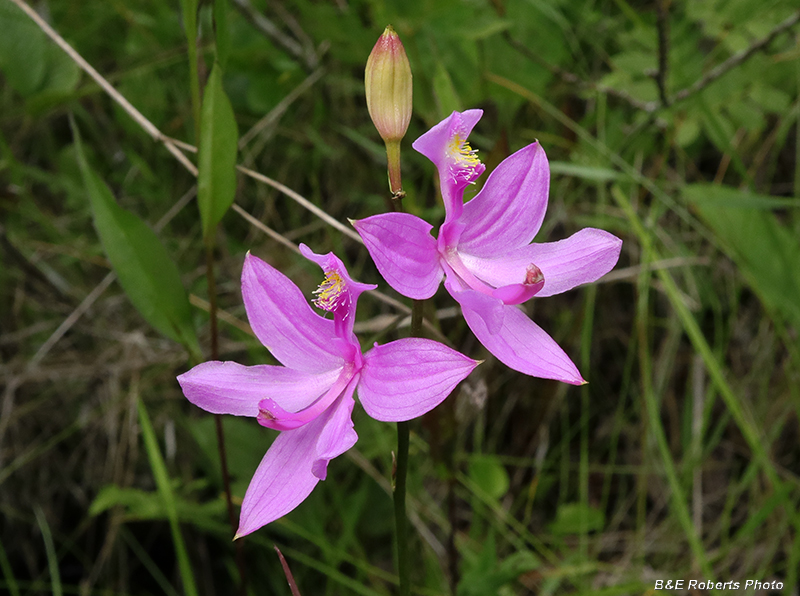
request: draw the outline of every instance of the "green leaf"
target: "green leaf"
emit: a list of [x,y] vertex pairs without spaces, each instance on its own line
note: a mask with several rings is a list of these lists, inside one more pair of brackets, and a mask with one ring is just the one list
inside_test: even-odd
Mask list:
[[125,292],[135,307],[150,324],[164,335],[183,344],[192,355],[199,356],[200,348],[192,322],[191,309],[186,292],[181,282],[179,271],[154,231],[135,215],[119,207],[110,189],[91,169],[86,160],[77,128],[72,121],[76,153],[90,201],[96,228],[104,249]]
[[[702,218],[713,231],[720,242],[724,251],[732,258],[754,291],[768,308],[779,313],[795,326],[800,328],[800,275],[800,243],[791,231],[780,224],[775,216],[758,204],[786,206],[783,199],[764,197],[726,187],[715,187],[707,185],[689,185],[683,189],[684,197],[693,203]],[[788,199],[796,206],[799,201]],[[745,205],[758,205],[754,209]]]
[[469,475],[472,481],[483,491],[494,499],[500,499],[505,495],[509,487],[509,479],[505,468],[497,456],[485,454],[477,454],[470,457],[469,470]]
[[221,67],[215,63],[206,86],[202,107],[200,141],[198,164],[198,201],[202,222],[204,241],[210,246],[213,242],[214,229],[234,201],[236,188],[236,172],[235,168],[237,155],[238,129],[232,107],[222,85]]
[[578,534],[582,532],[582,524],[586,531],[596,531],[601,530],[604,526],[605,520],[603,512],[590,506],[579,503],[566,503],[560,505],[557,510],[556,516],[556,520],[550,524],[549,529],[552,533],[559,535]]
[[0,68],[4,73],[8,83],[22,95],[29,95],[38,90],[44,81],[47,67],[45,60],[47,41],[43,34],[27,16],[9,2],[2,2],[0,6],[0,19],[3,31],[0,37]]
[[446,68],[441,62],[437,62],[436,70],[433,79],[433,90],[440,117],[444,118],[453,112],[461,110],[461,101],[455,88],[452,80]]
[[596,182],[602,182],[626,178],[623,174],[612,169],[592,166],[586,166],[568,162],[553,161],[549,162],[551,173],[559,174]]

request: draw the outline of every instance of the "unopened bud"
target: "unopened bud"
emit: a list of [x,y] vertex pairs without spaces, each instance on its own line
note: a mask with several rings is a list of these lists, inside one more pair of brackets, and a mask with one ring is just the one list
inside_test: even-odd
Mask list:
[[412,110],[412,76],[409,62],[404,48],[397,34],[391,26],[387,27],[375,45],[368,59],[365,72],[365,87],[368,110],[371,118],[386,146],[388,166],[389,185],[394,198],[401,198],[405,195],[402,190],[400,167],[400,141],[405,134],[409,124]]
[[367,106],[371,118],[383,140],[387,142],[401,140],[405,134],[409,124],[412,108],[412,76],[409,62],[399,37],[391,26],[387,27],[375,45],[368,59],[365,72],[365,82]]

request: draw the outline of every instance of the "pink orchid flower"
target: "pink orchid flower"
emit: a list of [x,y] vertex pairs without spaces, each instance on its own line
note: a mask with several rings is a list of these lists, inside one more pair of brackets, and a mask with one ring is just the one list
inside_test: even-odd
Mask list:
[[406,338],[375,347],[363,354],[353,330],[358,295],[377,286],[359,283],[351,279],[341,260],[332,253],[318,255],[302,244],[301,253],[324,269],[325,277],[313,301],[317,307],[333,315],[332,320],[315,313],[296,285],[273,267],[248,253],[242,273],[242,292],[248,318],[256,336],[284,366],[270,365],[243,366],[237,363],[213,361],[200,364],[177,378],[188,401],[212,413],[254,417],[262,426],[281,431],[259,465],[244,496],[237,539],[294,510],[311,492],[319,480],[325,480],[329,461],[352,447],[358,441],[351,417],[356,389],[364,409],[371,417],[383,421],[406,421],[426,413],[440,403],[479,363],[435,341],[419,338]]
[[461,306],[467,324],[484,346],[504,364],[525,374],[577,384],[585,383],[575,365],[554,340],[516,306],[535,296],[550,296],[596,280],[612,269],[620,254],[622,240],[603,230],[586,228],[563,240],[550,243],[531,243],[542,223],[547,206],[550,174],[545,152],[537,142],[526,146],[503,161],[491,174],[480,192],[464,205],[463,190],[486,170],[466,139],[482,115],[482,110],[468,110],[453,113],[415,141],[413,147],[437,165],[446,215],[436,240],[430,234],[432,226],[414,215],[402,213],[381,214],[353,222],[384,279],[398,292],[413,299],[425,299],[434,295],[444,275],[446,289]]

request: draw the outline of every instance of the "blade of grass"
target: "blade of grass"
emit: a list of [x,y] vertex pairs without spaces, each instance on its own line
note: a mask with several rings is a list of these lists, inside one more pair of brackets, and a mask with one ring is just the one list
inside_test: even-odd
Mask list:
[[120,536],[124,541],[157,583],[166,596],[180,596],[172,585],[138,540],[123,526],[120,530]]
[[137,401],[140,425],[147,454],[157,487],[163,501],[169,520],[177,560],[185,594],[189,596],[197,596],[198,594],[190,562],[178,521],[177,506],[167,470],[158,445],[157,439],[144,403],[139,397]]
[[[659,453],[663,463],[672,498],[673,509],[688,541],[696,564],[702,571],[704,577],[713,578],[712,569],[707,559],[701,539],[697,534],[691,520],[685,495],[677,474],[661,420],[659,404],[657,402],[652,383],[652,366],[647,338],[649,307],[650,274],[645,266],[640,277],[639,294],[637,301],[637,324],[639,335],[640,353],[640,365],[644,402],[649,428],[655,437]],[[654,258],[649,246],[643,247],[642,264],[649,264]],[[615,186],[611,192],[617,199],[617,194],[623,195]]]
[[2,542],[0,542],[0,570],[2,570],[3,577],[5,580],[4,584],[8,589],[10,593],[10,596],[20,596],[20,590],[13,572],[13,570],[7,557],[6,551],[3,547]]
[[38,526],[41,532],[45,547],[48,564],[52,592],[53,596],[62,596],[63,593],[62,588],[57,554],[50,529],[44,514],[40,506],[36,504],[34,511]]

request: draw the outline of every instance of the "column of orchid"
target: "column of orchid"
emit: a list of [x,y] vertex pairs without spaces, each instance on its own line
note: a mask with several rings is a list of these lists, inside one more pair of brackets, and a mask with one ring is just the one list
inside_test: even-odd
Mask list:
[[398,34],[388,27],[371,53],[366,70],[366,93],[369,112],[386,145],[389,183],[396,211],[353,222],[382,276],[391,287],[414,301],[411,336],[363,351],[353,331],[358,297],[377,287],[353,281],[340,259],[332,253],[321,255],[301,244],[301,254],[321,267],[324,278],[310,303],[292,280],[255,255],[246,255],[242,275],[242,295],[252,331],[282,365],[243,366],[234,362],[206,361],[177,378],[187,399],[211,413],[254,417],[261,426],[280,432],[254,474],[243,500],[237,539],[289,513],[303,501],[326,475],[328,463],[357,443],[352,417],[356,393],[365,411],[376,420],[398,422],[398,441],[395,504],[400,595],[410,594],[405,527],[405,479],[408,443],[407,421],[424,414],[439,404],[480,363],[435,341],[420,337],[421,301],[434,296],[443,278],[446,290],[461,307],[466,322],[479,340],[499,361],[525,374],[577,384],[585,382],[567,354],[518,306],[529,299],[557,294],[598,279],[616,265],[622,241],[605,231],[589,228],[554,243],[533,243],[547,207],[549,168],[544,151],[537,142],[521,149],[499,164],[474,199],[464,204],[463,191],[486,170],[467,140],[483,111],[454,112],[415,141],[412,146],[437,166],[446,216],[435,239],[431,234],[432,224],[398,209],[403,193],[400,172],[400,143],[411,117],[411,70]]

